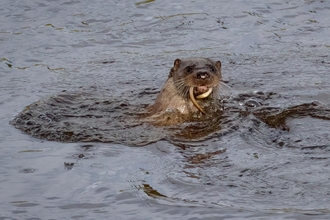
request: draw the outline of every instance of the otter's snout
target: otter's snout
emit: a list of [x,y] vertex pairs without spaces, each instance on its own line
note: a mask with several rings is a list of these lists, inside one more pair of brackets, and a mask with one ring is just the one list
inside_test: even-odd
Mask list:
[[205,79],[210,78],[210,74],[207,72],[198,72],[196,76],[197,76],[198,79]]

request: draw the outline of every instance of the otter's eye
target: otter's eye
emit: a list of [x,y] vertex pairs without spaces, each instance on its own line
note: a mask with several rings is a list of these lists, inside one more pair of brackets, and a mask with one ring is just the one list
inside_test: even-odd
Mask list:
[[193,68],[189,67],[187,68],[186,69],[187,74],[188,73],[192,73],[193,72]]
[[215,67],[211,66],[210,65],[210,69],[213,73],[214,72],[216,71]]

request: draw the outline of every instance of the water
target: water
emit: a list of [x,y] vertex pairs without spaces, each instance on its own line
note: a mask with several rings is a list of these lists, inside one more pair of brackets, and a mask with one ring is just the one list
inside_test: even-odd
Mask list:
[[[305,1],[297,0],[285,2],[279,0],[265,1],[148,1],[144,2],[74,1],[5,1],[0,2],[0,43],[2,52],[0,66],[0,121],[0,163],[1,219],[174,219],[329,219],[329,121],[329,90],[330,19],[329,15],[330,5],[327,1]],[[78,142],[66,143],[33,138],[8,123],[26,107],[38,100],[47,100],[62,93],[80,93],[93,90],[93,100],[100,98],[101,102],[111,98],[118,103],[128,100],[131,106],[152,103],[164,82],[175,59],[191,56],[208,57],[222,62],[224,81],[236,91],[234,97],[228,105],[227,117],[233,117],[233,127],[226,132],[218,131],[209,137],[200,141],[182,141],[176,138],[166,138],[137,148],[125,143]],[[282,116],[292,109],[284,123],[271,123],[271,116]],[[231,110],[237,108],[241,111],[240,115]]]

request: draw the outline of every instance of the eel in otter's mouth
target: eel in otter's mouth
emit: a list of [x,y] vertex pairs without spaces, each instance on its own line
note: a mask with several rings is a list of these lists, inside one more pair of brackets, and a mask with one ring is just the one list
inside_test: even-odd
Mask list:
[[[197,86],[197,90],[200,92],[204,92],[203,93],[198,95],[198,96],[195,97],[198,99],[200,99],[208,97],[212,92],[213,90],[212,88],[208,88],[204,86],[199,86],[198,88]],[[190,87],[189,90],[189,96],[192,102],[198,110],[202,112],[203,114],[207,114],[205,112],[200,106],[197,102],[194,95],[194,87]]]

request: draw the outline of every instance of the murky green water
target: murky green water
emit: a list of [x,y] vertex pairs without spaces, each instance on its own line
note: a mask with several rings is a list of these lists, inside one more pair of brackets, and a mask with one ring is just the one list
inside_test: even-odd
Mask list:
[[[326,1],[220,1],[147,1],[143,2],[75,1],[5,1],[0,2],[0,43],[2,52],[0,66],[0,147],[0,163],[1,219],[244,219],[328,219],[330,207],[329,143],[330,41],[330,4]],[[78,142],[66,143],[31,137],[8,123],[23,109],[38,100],[47,102],[60,94],[77,94],[78,100],[85,101],[84,114],[88,116],[84,124],[94,128],[105,122],[127,122],[120,112],[134,113],[134,107],[152,103],[164,82],[175,59],[192,56],[208,57],[222,61],[224,81],[233,88],[234,95],[226,104],[226,121],[219,122],[223,129],[208,133],[197,141],[188,141],[186,137],[197,130],[187,127],[172,137],[170,131],[149,131],[150,127],[146,126],[133,132],[141,135],[132,136],[132,130],[126,133],[119,131],[124,126],[102,127],[104,131],[117,131],[117,137],[103,136],[112,142],[91,139],[89,143]],[[70,124],[78,123],[73,116]],[[255,102],[261,103],[259,107],[253,107]],[[132,147],[136,143],[145,147]],[[65,107],[75,106],[66,102]]]

